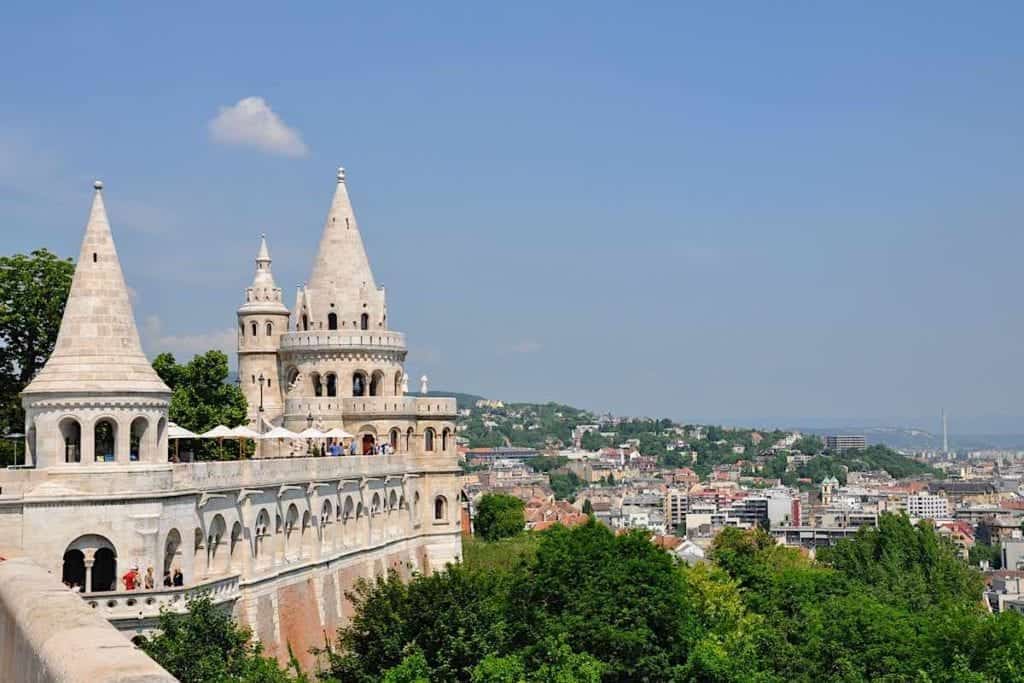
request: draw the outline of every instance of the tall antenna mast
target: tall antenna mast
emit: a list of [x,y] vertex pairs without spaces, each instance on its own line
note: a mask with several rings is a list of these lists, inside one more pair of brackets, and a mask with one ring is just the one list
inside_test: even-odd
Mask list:
[[948,426],[947,415],[945,410],[943,407],[941,414],[942,419],[943,439],[943,453],[947,454],[949,453],[948,436]]

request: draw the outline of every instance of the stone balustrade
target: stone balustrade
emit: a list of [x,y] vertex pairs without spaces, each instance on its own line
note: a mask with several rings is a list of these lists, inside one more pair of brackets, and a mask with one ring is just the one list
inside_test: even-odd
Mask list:
[[322,397],[285,399],[285,414],[290,419],[306,418],[311,414],[315,419],[322,416],[341,416],[350,421],[357,421],[382,418],[399,419],[406,418],[454,420],[457,414],[456,399],[447,397],[372,396],[368,397]]
[[369,330],[349,333],[338,331],[316,330],[318,331],[294,331],[283,334],[280,339],[280,351],[305,350],[332,350],[343,349],[366,350],[406,350],[406,338],[403,333],[390,331],[373,332]]
[[94,592],[82,594],[83,599],[98,613],[119,627],[126,625],[119,622],[149,621],[151,626],[159,616],[161,609],[166,609],[173,612],[186,612],[188,600],[204,594],[209,596],[214,604],[232,603],[240,597],[240,577],[236,574],[208,580],[190,586],[147,590]]

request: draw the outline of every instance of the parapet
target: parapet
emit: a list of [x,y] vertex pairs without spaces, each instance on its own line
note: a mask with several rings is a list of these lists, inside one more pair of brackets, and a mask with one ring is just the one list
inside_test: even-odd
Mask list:
[[61,584],[57,578],[27,558],[0,560],[0,681],[31,681],[41,683],[173,683],[177,680],[147,656],[77,595]]

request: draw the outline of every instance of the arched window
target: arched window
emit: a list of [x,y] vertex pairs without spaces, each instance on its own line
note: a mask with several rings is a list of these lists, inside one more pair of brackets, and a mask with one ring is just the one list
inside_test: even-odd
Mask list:
[[149,426],[149,422],[147,418],[139,416],[133,420],[130,427],[130,450],[129,455],[131,461],[139,461],[143,453],[143,446]]
[[447,452],[449,448],[450,429],[446,428],[442,432],[442,443],[441,448],[442,452]]
[[88,592],[110,591],[116,589],[117,576],[117,553],[112,543],[105,537],[93,533],[78,538],[68,545],[63,556],[64,563],[62,577],[65,581],[79,586],[81,591]]
[[115,462],[115,457],[116,439],[117,425],[112,419],[104,418],[96,422],[94,429],[94,460],[97,462]]
[[366,312],[360,315],[360,330],[369,330],[369,316]]
[[256,338],[257,334],[257,324],[255,321],[251,323],[251,336]]
[[366,389],[366,375],[361,370],[353,374],[352,385],[352,395],[355,397],[361,397],[365,395]]
[[299,378],[299,372],[297,368],[292,367],[287,370],[287,387],[289,391],[293,388],[297,382]]
[[325,527],[332,522],[332,507],[329,500],[325,500],[323,504],[320,519],[320,523],[321,527]]
[[264,540],[268,534],[269,520],[269,514],[264,508],[257,516],[254,532],[254,556],[259,557],[262,553]]
[[395,375],[394,380],[394,389],[393,396],[401,396],[402,394],[401,388],[402,384],[402,379],[403,375],[402,371],[398,371]]
[[329,397],[335,397],[337,394],[337,377],[334,373],[330,373],[326,375],[326,395]]
[[266,325],[265,329],[265,333],[267,337],[271,337],[273,334],[273,325],[271,322],[267,322]]
[[434,449],[434,445],[435,431],[431,428],[427,428],[424,434],[424,450],[431,453]]
[[399,452],[399,440],[400,434],[399,430],[396,428],[390,431],[389,438],[389,442],[392,452]]
[[447,518],[447,499],[443,496],[436,496],[434,504],[434,521],[445,521]]
[[372,498],[371,507],[371,516],[377,515],[381,512],[381,508],[382,504],[380,494],[375,492]]
[[370,396],[380,396],[383,382],[383,373],[380,371],[375,371],[372,375],[370,386]]
[[320,374],[315,372],[310,374],[310,376],[315,397],[320,397],[323,393],[323,387]]
[[411,427],[409,427],[406,433],[405,438],[405,451],[409,452],[410,450],[412,439],[415,430]]
[[392,511],[397,510],[399,506],[398,503],[398,497],[396,491],[392,490],[389,495],[388,502],[388,509]]
[[81,427],[79,422],[73,418],[65,418],[60,422],[59,426],[63,440],[64,448],[64,458],[66,463],[77,463],[81,461]]
[[301,318],[301,322],[303,331],[308,331],[309,327],[309,322],[307,314],[303,314]]
[[181,545],[182,541],[180,533],[177,529],[171,529],[165,541],[164,551],[163,574],[169,574],[173,572],[175,568],[180,568]]
[[245,333],[245,328],[244,323],[240,322],[239,325],[239,343],[244,345]]
[[328,314],[328,330],[338,330],[338,317],[336,313],[332,312]]

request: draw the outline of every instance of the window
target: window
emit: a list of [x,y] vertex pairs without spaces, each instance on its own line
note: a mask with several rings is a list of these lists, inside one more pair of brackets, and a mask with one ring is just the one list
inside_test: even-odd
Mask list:
[[257,335],[257,323],[252,321],[251,326],[251,336],[256,337]]
[[434,449],[434,441],[435,433],[432,428],[428,428],[425,432],[424,437],[424,449],[429,452],[432,452]]
[[308,331],[309,327],[308,315],[304,314],[302,316],[302,328],[304,331]]
[[326,392],[328,397],[335,397],[337,394],[337,379],[335,374],[331,373],[326,376]]
[[328,330],[338,330],[338,318],[336,313],[332,312],[328,314]]
[[98,262],[98,256],[96,252],[93,252],[92,257],[92,259],[94,263]]
[[352,395],[355,397],[360,397],[364,396],[366,389],[366,379],[365,374],[361,372],[358,372],[353,375],[352,386]]
[[369,330],[369,315],[366,313],[362,313],[360,319],[360,330]]
[[435,498],[434,509],[434,521],[445,521],[447,518],[447,502],[445,496],[438,496]]
[[266,324],[266,336],[270,338],[273,334],[273,327],[272,323],[268,322]]

